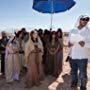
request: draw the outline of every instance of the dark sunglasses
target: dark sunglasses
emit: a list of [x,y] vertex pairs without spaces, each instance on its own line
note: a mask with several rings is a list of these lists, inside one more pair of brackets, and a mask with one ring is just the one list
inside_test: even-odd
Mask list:
[[82,21],[89,21],[89,17],[85,17],[87,18],[81,18]]

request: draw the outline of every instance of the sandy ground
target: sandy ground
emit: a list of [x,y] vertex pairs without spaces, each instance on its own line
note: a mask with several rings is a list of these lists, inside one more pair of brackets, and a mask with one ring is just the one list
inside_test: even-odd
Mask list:
[[[65,62],[66,57],[68,52],[67,50],[67,53],[64,53],[64,60],[63,67],[63,71],[61,75],[58,75],[60,76],[56,79],[50,76],[46,77],[44,81],[42,81],[42,84],[38,87],[34,86],[34,87],[29,89],[25,88],[25,75],[22,75],[20,78],[20,82],[14,81],[13,83],[9,84],[8,85],[5,81],[5,78],[0,78],[0,90],[79,90],[79,86],[78,89],[71,89],[70,86],[70,80],[71,82],[70,75],[70,70],[69,63],[67,62]],[[89,52],[89,56],[88,71],[88,83],[87,87],[88,89],[86,90],[90,90],[90,49]]]

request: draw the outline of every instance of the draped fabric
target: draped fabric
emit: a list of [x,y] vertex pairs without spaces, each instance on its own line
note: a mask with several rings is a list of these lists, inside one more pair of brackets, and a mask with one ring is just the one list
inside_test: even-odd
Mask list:
[[16,42],[16,44],[11,44],[11,42],[8,46],[7,44],[5,55],[5,73],[6,81],[8,82],[12,82],[14,80],[19,80],[20,70],[20,62],[19,49],[18,45],[19,46],[18,44],[20,43]]
[[[29,35],[29,40],[28,41],[25,45],[25,59],[27,64],[27,60],[29,55],[35,48],[34,49],[34,45],[33,41],[32,41],[30,36]],[[43,54],[43,48],[42,43],[39,37],[38,38],[38,48],[40,48],[42,52],[42,56]]]

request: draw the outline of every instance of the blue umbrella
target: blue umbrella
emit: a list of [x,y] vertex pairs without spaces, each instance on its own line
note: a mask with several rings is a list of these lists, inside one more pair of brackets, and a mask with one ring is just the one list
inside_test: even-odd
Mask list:
[[76,3],[74,0],[33,0],[33,9],[39,12],[44,13],[50,13],[51,15],[51,27],[52,29],[52,24],[53,14],[55,13],[64,12],[72,8]]

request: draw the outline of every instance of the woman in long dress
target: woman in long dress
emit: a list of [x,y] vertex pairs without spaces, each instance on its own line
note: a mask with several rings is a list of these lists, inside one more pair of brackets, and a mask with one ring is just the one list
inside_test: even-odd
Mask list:
[[25,49],[25,55],[27,67],[27,68],[26,83],[27,87],[32,87],[34,85],[38,86],[39,84],[40,86],[40,81],[44,79],[44,75],[43,71],[42,62],[43,48],[42,43],[36,31],[32,31],[30,34],[29,40],[26,44]]
[[59,42],[59,47],[58,54],[57,58],[58,56],[58,66],[57,64],[58,68],[58,74],[60,74],[62,72],[63,68],[63,36],[62,29],[58,29],[57,32],[57,38]]
[[48,67],[46,67],[48,74],[54,76],[54,77],[58,77],[59,73],[58,70],[59,72],[59,65],[58,67],[59,64],[58,59],[58,55],[60,47],[59,42],[56,36],[56,32],[54,31],[52,31],[51,34],[49,44],[48,42],[46,46],[47,48],[46,62],[46,66]]
[[6,48],[5,59],[5,71],[6,81],[8,82],[12,82],[14,80],[19,80],[20,68],[20,63],[19,59],[20,60],[19,53],[19,49],[18,45],[19,47],[17,39],[15,36],[14,39],[9,42]]
[[21,68],[21,72],[24,72],[25,66],[25,59],[24,55],[25,45],[23,33],[22,31],[18,31],[18,36],[17,34],[19,45],[19,49],[20,61]]

